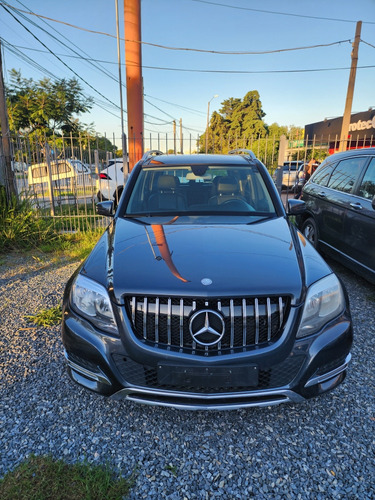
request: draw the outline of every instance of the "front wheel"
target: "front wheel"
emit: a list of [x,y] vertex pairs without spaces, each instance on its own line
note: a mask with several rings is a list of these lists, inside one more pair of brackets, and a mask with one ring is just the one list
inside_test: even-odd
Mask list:
[[316,223],[314,219],[313,218],[309,218],[303,223],[302,228],[302,232],[305,237],[309,240],[316,249],[318,248],[318,231]]

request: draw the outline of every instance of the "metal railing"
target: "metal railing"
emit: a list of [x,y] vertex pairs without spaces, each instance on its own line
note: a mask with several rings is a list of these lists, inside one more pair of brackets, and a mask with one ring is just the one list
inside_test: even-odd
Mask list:
[[[5,182],[14,182],[19,199],[29,199],[31,205],[41,217],[52,217],[63,231],[81,231],[102,228],[109,222],[96,214],[97,193],[100,187],[99,180],[100,174],[111,158],[115,158],[117,148],[112,145],[122,143],[121,139],[113,135],[112,142],[94,137],[87,134],[76,137],[54,136],[43,139],[25,135],[12,136],[12,167],[14,179],[5,179]],[[315,136],[311,138],[285,137],[268,136],[264,137],[248,136],[247,137],[208,135],[208,153],[226,154],[231,150],[240,148],[252,150],[255,154],[266,166],[271,175],[282,161],[294,160],[306,162],[313,158],[320,161],[340,149],[339,137],[324,139]],[[205,143],[199,135],[195,137],[191,135],[177,138],[175,134],[150,133],[143,141],[144,150],[161,150],[167,153],[186,153],[190,154],[203,153],[205,149]],[[354,136],[344,144],[346,149],[352,149],[375,146],[375,137],[360,138]],[[0,174],[6,171],[1,168],[5,158],[0,151]],[[127,144],[135,139],[130,137]],[[122,180],[116,179],[121,184]]]

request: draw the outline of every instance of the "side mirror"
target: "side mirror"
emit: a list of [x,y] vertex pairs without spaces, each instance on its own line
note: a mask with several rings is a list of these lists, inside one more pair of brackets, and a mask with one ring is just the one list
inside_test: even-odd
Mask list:
[[304,213],[306,209],[306,205],[304,201],[295,199],[289,199],[288,202],[288,211],[287,215],[297,216],[302,214]]
[[108,217],[113,217],[114,215],[114,206],[113,201],[105,201],[96,204],[96,214]]
[[375,194],[372,200],[372,207],[375,211]]

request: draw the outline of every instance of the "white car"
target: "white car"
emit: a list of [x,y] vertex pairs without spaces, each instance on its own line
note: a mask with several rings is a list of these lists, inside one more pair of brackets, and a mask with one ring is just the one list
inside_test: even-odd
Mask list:
[[99,174],[99,176],[96,182],[97,194],[98,201],[114,200],[116,204],[117,204],[123,190],[125,182],[123,167],[123,158],[110,159],[107,166]]
[[[284,190],[293,190],[296,182],[296,178],[298,177],[300,172],[304,170],[304,161],[298,161],[293,160],[289,161],[285,161],[282,168],[283,170],[282,180],[282,184],[281,189]],[[276,172],[273,176],[274,181],[276,182]]]

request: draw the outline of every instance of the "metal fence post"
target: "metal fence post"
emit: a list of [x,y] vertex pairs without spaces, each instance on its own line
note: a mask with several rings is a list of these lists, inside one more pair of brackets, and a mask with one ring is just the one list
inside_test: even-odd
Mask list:
[[283,166],[284,160],[285,162],[285,157],[287,146],[287,140],[285,135],[281,135],[280,140],[279,148],[278,161],[278,166],[276,170],[276,186],[279,193],[281,193],[282,187]]
[[53,188],[52,173],[51,169],[50,152],[50,148],[48,143],[46,141],[45,146],[45,150],[47,167],[48,175],[48,186],[50,202],[51,205],[50,210],[51,216],[54,217],[55,215],[54,199]]

